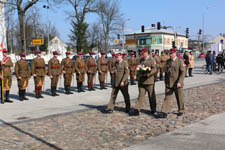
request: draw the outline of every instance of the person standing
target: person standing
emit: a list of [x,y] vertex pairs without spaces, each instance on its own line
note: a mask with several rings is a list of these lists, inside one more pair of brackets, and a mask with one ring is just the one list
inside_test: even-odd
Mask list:
[[159,113],[158,118],[167,118],[167,113],[169,104],[172,97],[172,94],[175,93],[176,98],[178,107],[178,111],[177,116],[182,116],[184,112],[183,90],[183,83],[185,76],[185,67],[184,63],[182,59],[178,59],[176,55],[176,49],[172,48],[174,49],[170,49],[170,57],[167,61],[166,63],[165,82],[165,98],[163,104],[162,103],[161,113]]
[[187,75],[188,67],[190,63],[189,60],[189,56],[188,51],[185,51],[184,55],[183,55],[185,67],[185,77],[189,77]]
[[36,98],[43,98],[42,93],[42,88],[44,81],[44,80],[46,73],[45,65],[45,61],[42,57],[41,59],[41,52],[42,51],[38,50],[36,52],[37,57],[32,60],[31,68],[31,72],[34,78],[35,88]]
[[71,58],[70,57],[70,52],[66,52],[66,58],[63,59],[61,63],[61,66],[64,79],[64,86],[65,92],[68,96],[68,94],[74,94],[71,91],[70,87],[71,85],[73,75],[74,77],[75,68]]
[[112,57],[108,62],[108,69],[110,73],[111,81],[111,85],[113,85],[113,82],[115,81],[113,81],[115,73],[114,72],[114,65],[116,61],[115,55],[117,54],[113,53],[112,52]]
[[164,77],[165,70],[166,64],[167,59],[168,61],[168,56],[165,54],[166,53],[162,51],[161,53],[160,60],[160,80],[163,81]]
[[143,58],[144,59],[140,60],[140,64],[138,67],[139,69],[148,67],[151,70],[145,71],[143,72],[139,71],[139,78],[138,85],[139,91],[138,100],[137,98],[135,109],[131,109],[130,113],[130,116],[138,116],[141,109],[143,105],[145,98],[146,91],[148,93],[149,101],[151,109],[151,114],[154,115],[156,114],[156,100],[154,87],[155,83],[154,77],[157,72],[157,69],[156,64],[154,59],[148,55],[148,53],[147,49],[143,49],[142,54],[143,52]]
[[121,58],[125,61],[127,61],[127,55],[128,54],[124,53],[122,55],[123,57]]
[[121,91],[123,95],[125,101],[126,107],[126,112],[129,112],[130,110],[130,97],[128,91],[128,82],[129,70],[127,61],[125,61],[122,59],[122,55],[121,53],[117,53],[116,63],[114,64],[115,68],[115,72],[114,81],[116,82],[113,82],[112,91],[110,101],[106,110],[105,109],[105,113],[112,113],[113,111],[116,99],[117,96],[119,91]]
[[20,101],[27,100],[29,99],[27,98],[26,97],[26,87],[27,89],[29,79],[31,75],[31,73],[29,69],[28,62],[26,61],[25,54],[23,53],[20,54],[21,59],[20,60],[16,62],[15,67],[15,74],[17,78],[19,91],[19,99]]
[[156,63],[157,73],[155,75],[155,81],[159,81],[158,80],[157,77],[158,79],[158,74],[160,71],[160,64],[161,62],[158,51],[156,51],[154,57]]
[[188,73],[189,71],[189,77],[193,77],[192,73],[194,66],[195,62],[194,58],[195,59],[192,51],[190,51],[189,60]]
[[211,76],[212,74],[214,63],[214,55],[210,53],[212,52],[210,51],[208,51],[205,58],[206,62],[206,67],[208,71],[208,72]]
[[131,84],[130,82],[131,85],[136,85],[135,80],[134,82],[135,78],[137,63],[137,61],[134,56],[134,52],[131,52],[130,55],[131,57],[128,61],[130,73],[130,80]]
[[78,55],[79,57],[76,59],[75,64],[76,75],[77,85],[78,93],[82,92],[86,92],[83,90],[83,83],[85,79],[86,67],[86,65],[82,57],[83,57],[83,52],[79,52]]
[[87,72],[88,80],[88,90],[91,91],[95,91],[95,89],[93,87],[93,82],[97,71],[97,67],[95,59],[93,57],[93,52],[91,51],[89,51],[89,56],[86,61]]
[[97,63],[98,67],[99,80],[100,84],[100,88],[101,90],[103,89],[107,89],[105,86],[105,79],[107,75],[108,70],[108,66],[106,65],[108,65],[107,60],[105,57],[105,53],[103,52],[101,52],[101,57],[99,58]]
[[[0,86],[3,86],[2,89],[4,88],[5,94],[5,100],[1,99],[3,100],[0,102],[4,103],[5,102],[12,103],[14,102],[9,99],[9,96],[10,90],[12,83],[12,78],[11,67],[13,67],[13,64],[11,59],[8,55],[7,57],[7,50],[5,49],[3,49],[3,60],[1,62],[1,71],[3,75],[1,75],[1,84],[3,79],[3,85]],[[3,93],[4,94],[2,91],[1,94]],[[2,97],[3,99],[3,94]]]

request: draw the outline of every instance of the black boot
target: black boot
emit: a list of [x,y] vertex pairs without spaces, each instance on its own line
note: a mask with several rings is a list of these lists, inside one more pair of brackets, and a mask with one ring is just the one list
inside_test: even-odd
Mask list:
[[80,83],[81,85],[80,84],[81,92],[85,92],[83,89],[83,83],[82,82]]
[[103,90],[103,83],[100,83],[100,89]]
[[23,101],[22,90],[19,90],[19,100],[22,101]]
[[108,89],[105,87],[105,83],[103,83],[103,89]]
[[55,96],[59,96],[60,95],[56,93],[57,89],[56,85],[55,87],[54,85],[54,92]]
[[23,98],[23,100],[29,100],[26,96],[26,90],[23,90],[22,94]]
[[64,85],[65,89],[64,87],[65,91],[65,92],[68,96],[69,93],[68,86],[66,85]]
[[160,81],[163,81],[163,75],[164,74],[160,73]]
[[70,85],[68,85],[67,89],[68,87],[68,92],[69,94],[73,94],[70,89]]
[[5,97],[5,102],[12,103],[14,102],[10,100],[9,99],[9,91],[7,89]]
[[139,111],[136,109],[130,109],[129,115],[132,116],[139,116]]
[[81,91],[81,83],[79,82],[77,82],[77,85],[78,93],[82,92]]
[[54,86],[51,86],[51,94],[52,96],[56,96],[54,90]]

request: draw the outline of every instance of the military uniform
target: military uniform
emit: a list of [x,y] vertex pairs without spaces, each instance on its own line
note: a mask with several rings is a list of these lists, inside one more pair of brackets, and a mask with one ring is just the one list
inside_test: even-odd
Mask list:
[[106,58],[102,56],[102,57],[98,59],[98,64],[97,62],[98,66],[98,72],[99,76],[100,88],[102,89],[106,89],[104,83],[105,85],[105,79],[107,75],[108,68],[107,63],[107,59]]
[[[28,64],[26,60],[20,59],[22,60],[17,61],[15,65],[15,74],[17,78],[19,91],[19,98],[21,101],[25,100],[29,100],[25,97],[26,95],[26,87],[27,89],[29,79],[31,75],[31,72],[30,72]],[[25,57],[25,55],[20,56],[23,57],[21,56]]]
[[9,93],[12,83],[12,78],[11,67],[13,67],[13,64],[11,58],[7,56],[4,56],[1,64],[1,70],[3,74],[3,85],[5,92],[6,90],[5,95],[5,100],[3,101],[7,102],[11,102],[9,103],[13,102],[9,100]]
[[87,58],[86,63],[87,69],[88,83],[88,87],[89,91],[94,90],[93,85],[93,81],[97,71],[97,67],[95,59],[91,56]]
[[75,69],[74,65],[72,61],[72,59],[71,59],[67,57],[68,58],[64,58],[61,63],[61,65],[63,72],[64,82],[64,86],[66,94],[72,94],[72,91],[71,93],[70,88],[72,80],[73,75],[75,71]]
[[136,68],[138,63],[136,59],[133,57],[131,57],[128,61],[130,73],[130,77],[131,85],[135,85],[134,80],[136,72]]
[[110,73],[111,81],[111,85],[113,85],[114,79],[113,81],[115,74],[114,69],[114,65],[116,61],[116,58],[113,56],[108,62],[108,69]]
[[157,55],[155,55],[154,58],[156,63],[157,73],[155,75],[155,80],[157,80],[158,74],[160,71],[160,65],[161,61],[159,56]]
[[[128,63],[126,61],[122,60],[120,62],[116,62],[114,65],[115,67],[115,73],[113,85],[110,101],[107,108],[107,112],[112,112],[114,108],[116,98],[120,89],[121,93],[122,92],[125,102],[126,106],[126,112],[129,112],[130,108],[130,97],[128,91],[128,78],[129,74]],[[121,86],[121,82],[124,82],[124,86]]]
[[168,55],[166,55],[163,53],[162,55],[161,53],[160,60],[160,80],[163,80],[163,75],[165,72],[166,62],[168,59]]
[[32,75],[37,75],[35,76],[34,77],[35,89],[36,97],[39,98],[43,98],[42,94],[41,96],[42,91],[42,87],[44,82],[44,78],[46,74],[45,66],[45,62],[43,58],[36,57],[38,58],[34,58],[31,65],[31,71]]
[[83,83],[85,79],[86,67],[86,65],[83,59],[79,57],[76,59],[75,65],[76,75],[77,84],[78,92],[84,92],[83,87]]
[[61,65],[58,59],[57,58],[53,58],[49,60],[48,65],[48,74],[51,78],[51,90],[52,96],[58,96],[58,94],[56,94],[56,91],[59,78],[62,72],[61,67]]

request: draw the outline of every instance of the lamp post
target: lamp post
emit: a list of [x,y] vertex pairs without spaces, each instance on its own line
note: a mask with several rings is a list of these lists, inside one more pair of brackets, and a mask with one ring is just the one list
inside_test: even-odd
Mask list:
[[49,6],[47,5],[43,5],[43,9],[44,7],[47,11],[47,41],[48,39],[47,43],[48,41],[47,48],[47,52],[49,48],[49,25],[50,27],[49,18],[49,13],[48,15]]
[[[122,26],[122,39],[123,37],[122,42],[122,50],[124,53],[124,49],[125,37],[125,33],[124,35],[125,29],[125,22]],[[124,21],[130,21],[132,19],[127,19]]]

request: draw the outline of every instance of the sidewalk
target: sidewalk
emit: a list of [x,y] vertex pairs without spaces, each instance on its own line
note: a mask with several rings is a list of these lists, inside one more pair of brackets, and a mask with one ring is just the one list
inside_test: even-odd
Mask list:
[[132,146],[128,148],[123,149],[126,150],[221,150],[225,149],[225,113],[215,115],[204,120],[200,122],[174,131],[157,137],[155,137],[140,144]]

